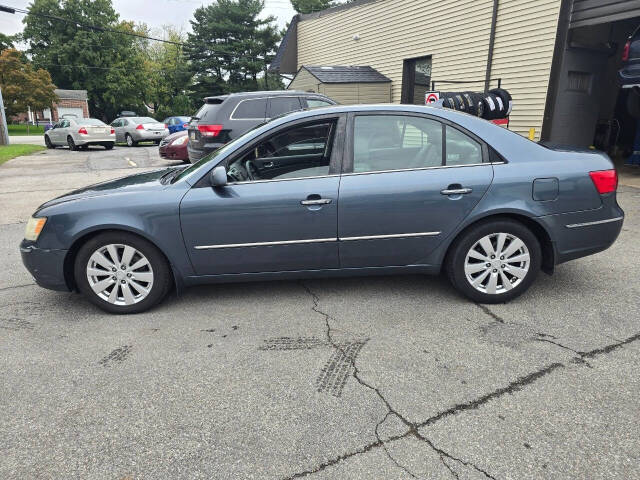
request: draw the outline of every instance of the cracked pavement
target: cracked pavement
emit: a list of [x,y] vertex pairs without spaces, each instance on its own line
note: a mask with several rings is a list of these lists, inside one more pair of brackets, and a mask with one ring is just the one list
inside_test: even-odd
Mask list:
[[77,295],[44,290],[36,286],[21,265],[18,249],[25,221],[39,203],[73,188],[164,164],[154,147],[116,148],[110,152],[70,152],[61,149],[10,161],[0,168],[0,250],[0,363],[0,478],[191,479],[197,478],[264,479],[437,479],[640,478],[640,378],[640,190],[621,185],[618,198],[627,215],[619,241],[606,252],[559,266],[554,276],[541,275],[528,294],[507,305],[477,305],[460,298],[442,277],[404,276],[217,285],[192,288],[179,298],[172,296],[154,311],[130,317],[104,315]]

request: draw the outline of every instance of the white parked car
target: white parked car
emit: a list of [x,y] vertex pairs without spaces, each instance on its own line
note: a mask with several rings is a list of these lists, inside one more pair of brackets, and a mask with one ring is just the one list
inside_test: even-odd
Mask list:
[[65,116],[44,134],[45,142],[47,148],[54,148],[58,146],[67,146],[72,150],[77,150],[80,148],[85,148],[91,145],[102,145],[108,150],[113,148],[115,141],[115,133],[114,129],[100,120],[91,118],[77,118]]

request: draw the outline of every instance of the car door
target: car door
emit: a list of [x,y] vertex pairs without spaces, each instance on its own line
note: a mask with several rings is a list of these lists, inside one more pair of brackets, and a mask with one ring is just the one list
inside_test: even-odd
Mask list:
[[[293,122],[263,135],[232,158],[224,161],[228,171],[228,184],[223,187],[212,187],[207,174],[186,194],[181,203],[180,212],[183,237],[197,275],[211,275],[333,269],[338,268],[339,260],[337,237],[337,223],[339,174],[341,160],[346,117],[324,116],[311,121]],[[287,146],[304,140],[305,134],[310,142],[318,145],[314,152],[306,151],[299,154],[297,159]]]
[[49,138],[52,143],[52,144],[57,145],[60,143],[59,138],[59,130],[61,126],[62,121],[57,121],[53,126],[48,132],[48,134]]
[[57,135],[57,142],[61,145],[66,145],[67,143],[67,138],[69,130],[70,123],[68,119],[63,119],[60,123],[60,127],[56,130],[58,130]]
[[111,127],[114,129],[116,137],[116,142],[119,143],[123,141],[122,136],[121,125],[121,121],[120,119],[116,119],[111,123]]
[[488,160],[488,147],[476,137],[457,126],[426,115],[378,113],[350,115],[345,166],[340,185],[339,219],[340,261],[342,268],[381,266],[425,265],[427,256],[464,220],[486,192],[493,179],[493,169]]

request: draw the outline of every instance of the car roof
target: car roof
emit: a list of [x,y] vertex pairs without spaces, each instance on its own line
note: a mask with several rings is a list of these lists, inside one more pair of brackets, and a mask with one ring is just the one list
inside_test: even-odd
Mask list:
[[327,97],[324,95],[319,93],[296,90],[277,90],[273,91],[262,91],[242,92],[232,93],[224,95],[210,96],[204,98],[205,101],[210,100],[224,100],[228,98],[262,97],[269,96],[310,96]]

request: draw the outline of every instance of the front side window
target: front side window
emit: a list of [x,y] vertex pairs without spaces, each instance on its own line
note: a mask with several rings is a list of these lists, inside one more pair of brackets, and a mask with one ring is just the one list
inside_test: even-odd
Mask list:
[[281,115],[302,109],[300,101],[298,97],[274,97],[270,99],[270,118],[274,118]]
[[239,157],[231,161],[228,167],[229,182],[239,182],[323,176],[329,175],[332,140],[335,128],[335,121],[325,121],[293,127],[277,133],[260,142]]
[[266,114],[267,100],[265,99],[252,99],[250,100],[244,100],[239,103],[232,115],[233,119],[264,119]]
[[446,165],[452,166],[459,165],[469,165],[482,163],[483,158],[481,145],[467,135],[452,127],[446,125]]
[[353,154],[354,172],[371,172],[389,170],[410,169],[441,166],[443,163],[442,124],[437,121],[420,117],[393,115],[364,115],[355,117]]

